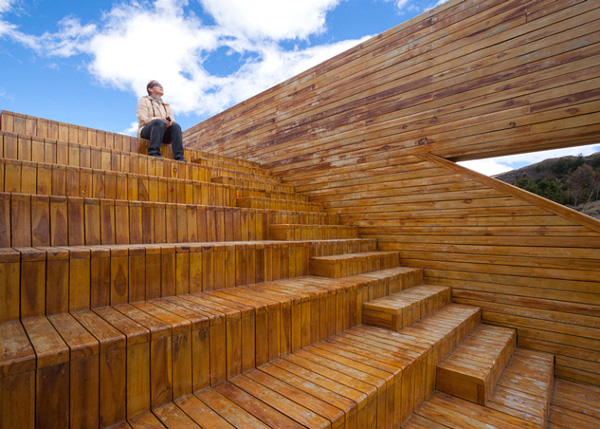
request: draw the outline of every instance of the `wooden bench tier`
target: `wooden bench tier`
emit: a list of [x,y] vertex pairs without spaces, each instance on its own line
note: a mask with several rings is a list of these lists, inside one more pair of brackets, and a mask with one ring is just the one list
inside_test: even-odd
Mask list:
[[[71,167],[138,174],[152,176],[210,182],[211,178],[225,173],[222,168],[202,165],[195,163],[186,163],[166,158],[162,159],[115,149],[105,149],[93,147],[77,143],[69,143],[55,140],[24,136],[0,131],[0,156],[5,159],[36,162],[46,164],[54,164]],[[271,192],[267,195],[282,199],[289,199],[291,195],[295,195],[302,200],[306,200],[305,196],[298,194],[294,194],[289,185],[282,185],[265,171],[263,180],[269,189],[262,190]],[[241,176],[244,180],[256,182],[258,176],[248,173],[241,172],[234,170],[226,170],[234,177]],[[239,185],[235,185],[235,189],[245,189],[249,192],[261,191],[260,187],[254,186],[246,187]],[[248,194],[255,196],[265,196],[264,192]],[[243,194],[239,196],[249,196]]]
[[[114,149],[136,153],[136,152],[146,154],[148,141],[120,134],[60,122],[2,110],[0,114],[0,131],[32,137],[44,138],[108,149]],[[263,170],[258,163],[241,159],[228,157],[195,149],[184,148],[186,158],[191,159],[196,159],[208,165],[239,169],[251,173]],[[170,145],[162,145],[161,150],[165,156]]]
[[363,303],[363,323],[389,329],[396,331],[403,329],[421,318],[443,307],[451,302],[451,288],[431,285],[419,285],[381,298]]
[[[433,377],[431,361],[453,347],[479,323],[480,313],[478,308],[453,304],[416,323],[404,332],[393,333],[374,327],[363,326],[352,328],[328,339],[297,351],[216,385],[152,410],[152,414],[146,414],[129,420],[134,427],[141,421],[171,427],[204,427],[211,424],[215,427],[254,427],[258,428],[277,427],[348,427],[352,428],[383,427],[398,427],[429,394],[431,390],[423,382]],[[420,334],[424,339],[418,343],[414,343],[414,336]]]
[[374,251],[372,252],[352,253],[346,254],[321,256],[311,257],[309,268],[311,275],[336,278],[388,268],[399,266],[399,252],[391,251]]
[[[0,394],[0,422],[10,421],[13,427],[44,427],[55,425],[60,427],[79,426],[93,427],[109,425],[144,412],[208,386],[214,386],[241,373],[334,335],[361,323],[361,305],[364,300],[388,293],[389,285],[404,273],[390,273],[386,282],[368,277],[356,276],[343,279],[302,278],[267,282],[250,286],[187,294],[96,308],[31,317],[0,323],[0,387],[11,389],[12,399]],[[12,402],[20,405],[14,409],[7,409]]]
[[284,242],[280,241],[158,244],[135,245],[5,248],[0,250],[0,321],[71,311],[194,292],[225,288],[308,275],[309,255],[323,252],[338,253],[351,249],[372,248],[376,245],[373,240],[339,240],[341,241]]
[[268,239],[269,224],[285,220],[321,224],[335,223],[338,217],[322,213],[267,210],[197,204],[183,204],[143,201],[20,194],[0,192],[0,224],[5,232],[0,238],[0,247],[14,247],[115,244],[135,244],[263,240]]
[[271,224],[269,227],[269,238],[275,240],[294,240],[317,239],[335,239],[358,238],[358,227],[346,225],[317,225],[281,224]]
[[299,211],[320,212],[324,211],[322,203],[315,203],[302,201],[298,201],[279,199],[256,197],[242,197],[237,199],[237,206],[242,207],[260,209],[269,209],[286,210]]
[[482,405],[486,405],[494,389],[516,346],[516,333],[514,329],[487,325],[481,325],[449,356],[442,362],[438,364],[436,388],[441,391]]
[[[268,202],[260,207],[248,207],[253,208],[280,209],[302,211],[323,212],[322,206],[306,202],[306,197],[288,193],[264,191],[190,179],[92,169],[16,160],[0,159],[0,192],[11,192],[46,195],[136,200],[171,203],[206,204],[225,206],[237,206],[237,199],[260,198]],[[277,197],[271,201],[270,197]]]

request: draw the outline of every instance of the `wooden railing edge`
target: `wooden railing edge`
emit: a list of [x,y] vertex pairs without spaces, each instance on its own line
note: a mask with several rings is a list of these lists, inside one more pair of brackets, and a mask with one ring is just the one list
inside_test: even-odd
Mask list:
[[594,231],[600,233],[600,220],[594,218],[550,200],[494,178],[485,175],[459,165],[451,161],[428,152],[414,155],[425,160],[431,161],[464,177],[472,179],[491,187],[501,192],[507,193],[515,197],[562,217],[581,225]]

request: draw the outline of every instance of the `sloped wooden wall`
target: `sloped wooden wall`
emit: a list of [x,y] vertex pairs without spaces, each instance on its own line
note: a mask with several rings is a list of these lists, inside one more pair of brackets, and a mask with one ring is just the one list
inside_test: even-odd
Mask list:
[[453,161],[600,142],[600,2],[592,0],[466,0],[449,2],[258,95],[186,131],[185,144],[195,148],[259,161],[333,211],[341,212],[344,223],[359,224],[362,235],[378,238],[382,249],[401,249],[403,264],[426,267],[426,281],[453,286],[453,300],[483,306],[485,321],[518,328],[520,346],[557,353],[557,375],[600,385],[600,222],[456,165]]

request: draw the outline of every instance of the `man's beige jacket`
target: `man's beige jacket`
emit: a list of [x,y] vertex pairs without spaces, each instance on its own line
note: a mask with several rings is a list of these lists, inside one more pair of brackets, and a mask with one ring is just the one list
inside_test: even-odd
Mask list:
[[169,104],[165,103],[160,104],[156,100],[149,96],[145,96],[140,98],[138,102],[136,112],[139,123],[137,135],[139,138],[142,128],[146,125],[157,119],[165,119],[168,115],[173,123],[175,120],[172,110]]

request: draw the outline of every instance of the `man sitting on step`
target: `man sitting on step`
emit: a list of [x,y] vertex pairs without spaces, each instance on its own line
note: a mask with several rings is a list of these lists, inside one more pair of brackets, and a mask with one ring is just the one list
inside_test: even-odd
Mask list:
[[172,143],[173,152],[175,160],[187,161],[184,157],[184,152],[182,142],[182,131],[180,125],[175,123],[173,113],[170,106],[162,101],[162,97],[164,93],[162,85],[158,82],[152,79],[147,85],[147,89],[148,95],[139,99],[136,112],[139,122],[138,137],[149,140],[148,155],[158,157],[162,157],[160,151],[161,143]]

